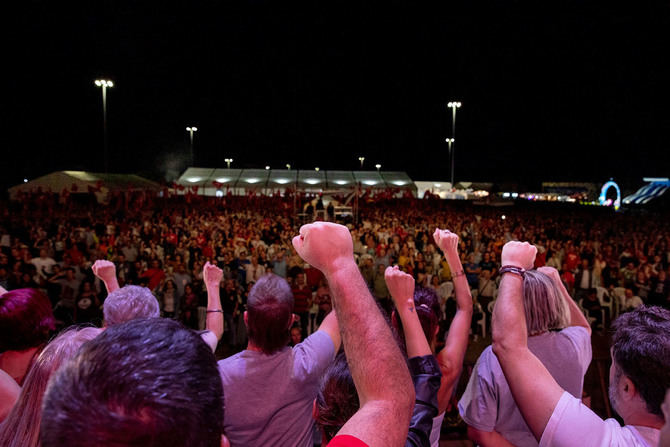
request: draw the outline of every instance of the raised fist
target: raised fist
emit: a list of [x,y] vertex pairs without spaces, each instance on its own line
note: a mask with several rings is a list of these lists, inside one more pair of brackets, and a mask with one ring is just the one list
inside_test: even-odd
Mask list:
[[98,260],[93,264],[92,269],[94,275],[104,282],[110,281],[116,278],[116,268],[114,263],[106,260]]
[[385,272],[385,281],[389,291],[397,308],[410,301],[413,308],[413,300],[415,284],[414,278],[410,275],[400,270],[397,265],[393,267],[388,266]]
[[203,268],[203,279],[207,288],[211,287],[218,288],[223,276],[223,271],[215,265],[206,262]]
[[445,254],[449,253],[450,254],[457,253],[459,239],[458,235],[448,230],[441,230],[437,227],[433,235],[435,242]]
[[504,245],[501,257],[501,262],[502,266],[513,266],[520,267],[527,270],[533,267],[537,251],[536,247],[526,242],[510,241]]
[[298,254],[304,261],[325,273],[330,273],[339,265],[344,262],[349,262],[354,263],[353,252],[353,242],[349,230],[344,226],[327,222],[315,222],[315,223],[304,225],[300,228],[300,235],[293,238],[292,242]]

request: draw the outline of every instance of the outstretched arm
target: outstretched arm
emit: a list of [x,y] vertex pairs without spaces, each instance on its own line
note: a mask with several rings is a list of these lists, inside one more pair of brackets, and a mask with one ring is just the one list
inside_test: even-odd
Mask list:
[[[514,398],[524,418],[535,437],[539,441],[563,391],[537,357],[527,347],[527,332],[523,302],[523,277],[512,272],[504,273],[501,282],[497,301],[494,309],[492,330],[493,336],[493,350],[499,361]],[[502,265],[529,269],[533,266],[537,248],[529,244],[513,241],[504,245],[502,253]]]
[[220,283],[223,276],[222,270],[215,265],[206,262],[203,268],[203,277],[207,292],[208,303],[207,306],[206,329],[213,332],[218,342],[221,338],[224,331],[223,316],[220,295]]
[[114,263],[110,261],[104,260],[98,260],[92,265],[92,270],[96,277],[98,277],[104,284],[107,290],[108,295],[109,294],[120,288],[118,282],[116,275],[116,267]]
[[467,431],[468,437],[477,444],[482,447],[516,447],[508,441],[499,433],[495,431],[488,432],[480,430],[470,426],[468,426]]
[[536,270],[550,277],[561,294],[569,309],[570,319],[570,326],[580,326],[586,329],[590,336],[592,331],[589,323],[585,316],[581,311],[575,301],[571,298],[562,281],[559,273],[555,268],[543,266]]
[[397,265],[393,267],[387,267],[385,274],[385,280],[390,293],[403,326],[408,357],[424,356],[432,354],[430,347],[427,341],[417,314],[415,310],[414,295],[414,290],[415,282],[412,276],[400,270]]
[[449,329],[444,348],[440,352],[437,357],[443,375],[442,382],[438,395],[439,411],[444,412],[447,407],[455,385],[460,375],[467,346],[473,311],[473,304],[470,289],[465,276],[458,252],[458,246],[459,240],[458,235],[447,230],[436,229],[433,236],[436,243],[442,250],[451,270],[457,306],[457,310]]
[[331,288],[333,305],[336,312],[347,358],[361,405],[358,411],[347,421],[337,435],[353,435],[370,446],[399,446],[405,443],[415,398],[413,386],[407,367],[388,326],[376,305],[354,260],[352,239],[347,227],[327,222],[318,222],[301,227],[300,234],[293,239],[293,244],[302,259],[323,272]]

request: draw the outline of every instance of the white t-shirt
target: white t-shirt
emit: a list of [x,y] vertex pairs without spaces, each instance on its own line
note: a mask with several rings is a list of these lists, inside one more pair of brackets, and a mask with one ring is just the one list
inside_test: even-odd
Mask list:
[[650,427],[622,426],[614,419],[603,420],[577,399],[565,391],[556,406],[540,440],[539,447],[577,447],[657,447],[661,431]]

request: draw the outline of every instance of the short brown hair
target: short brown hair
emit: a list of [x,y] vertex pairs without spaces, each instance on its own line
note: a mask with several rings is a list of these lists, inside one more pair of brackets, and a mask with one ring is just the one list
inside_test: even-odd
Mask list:
[[670,311],[656,306],[640,306],[634,310],[621,315],[613,322],[612,356],[621,372],[632,381],[644,401],[650,413],[663,417],[660,407],[663,401],[666,389],[670,388]]
[[249,340],[265,354],[273,354],[288,344],[290,337],[289,327],[294,304],[293,294],[287,281],[275,274],[266,274],[257,281],[250,291],[247,303],[247,320]]

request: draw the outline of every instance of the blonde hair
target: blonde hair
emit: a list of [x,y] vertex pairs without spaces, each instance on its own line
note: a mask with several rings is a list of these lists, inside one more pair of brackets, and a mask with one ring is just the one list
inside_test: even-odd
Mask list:
[[49,379],[58,368],[74,356],[82,344],[94,338],[100,333],[102,329],[91,327],[80,328],[74,327],[62,332],[47,345],[37,358],[27,374],[20,394],[11,412],[0,427],[0,445],[7,447],[36,447],[40,445],[40,424],[42,409],[42,399],[46,390]]
[[569,315],[569,308],[553,280],[548,276],[535,270],[530,270],[525,272],[523,283],[523,291],[524,305],[527,329],[529,335],[536,335],[551,330],[562,329],[568,326],[570,322]]

